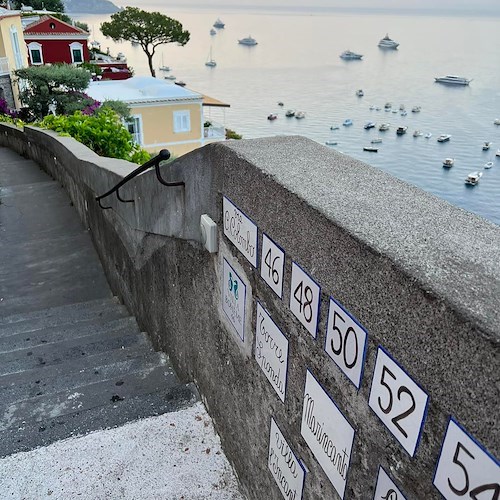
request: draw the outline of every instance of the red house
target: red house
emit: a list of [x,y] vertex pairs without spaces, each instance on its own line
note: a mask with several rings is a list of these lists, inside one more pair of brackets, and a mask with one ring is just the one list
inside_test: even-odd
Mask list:
[[76,64],[90,61],[90,56],[88,44],[89,33],[75,26],[69,24],[49,15],[43,15],[39,20],[28,25],[24,30],[24,38],[27,45],[29,62],[30,65],[41,65],[51,63],[61,63]]

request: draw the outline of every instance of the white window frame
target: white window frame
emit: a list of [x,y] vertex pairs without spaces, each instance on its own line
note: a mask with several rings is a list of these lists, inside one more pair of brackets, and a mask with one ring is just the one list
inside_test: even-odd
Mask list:
[[[69,45],[70,51],[71,60],[73,64],[80,64],[84,62],[84,55],[83,44],[82,44],[78,42],[74,42]],[[79,50],[81,55],[81,61],[75,61],[74,55],[73,52],[75,50]]]
[[[31,65],[43,65],[44,63],[43,53],[42,46],[40,43],[36,42],[32,42],[28,44],[28,48],[29,52]],[[39,51],[40,55],[41,62],[35,62],[33,61],[32,52],[35,50]]]
[[173,111],[173,133],[182,133],[191,132],[190,110],[182,110],[180,111]]
[[[127,129],[131,134],[135,143],[142,146],[144,142],[143,135],[143,128],[142,115],[139,114],[135,115],[131,115],[129,119],[125,124]],[[129,126],[133,126],[135,132],[130,132]]]
[[10,30],[11,41],[14,54],[16,69],[21,69],[23,66],[23,60],[20,46],[18,33],[17,28],[13,25],[11,25]]

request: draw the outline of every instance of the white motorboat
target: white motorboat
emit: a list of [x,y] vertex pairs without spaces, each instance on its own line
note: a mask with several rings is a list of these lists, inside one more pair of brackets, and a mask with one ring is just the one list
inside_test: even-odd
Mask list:
[[500,150],[499,148],[496,152],[496,156],[499,157],[500,157]]
[[370,141],[372,142],[370,143],[375,144],[382,143],[382,138],[376,138]]
[[484,167],[485,169],[489,169],[493,167],[493,162],[489,161],[490,162],[485,163]]
[[353,125],[353,123],[352,119],[346,119],[345,121],[344,119],[343,126],[349,126]]
[[267,118],[269,121],[273,121],[277,119],[279,117],[276,114],[272,113],[268,115]]
[[402,110],[404,111],[401,111],[400,115],[402,116],[406,116],[407,115],[407,111],[406,110]]
[[374,128],[376,127],[376,123],[371,121],[369,122],[368,122],[364,125],[364,129],[368,130],[372,128]]
[[485,151],[489,150],[492,143],[493,142],[486,141],[483,143],[482,150]]
[[402,111],[406,110],[405,109],[405,105],[403,104],[402,104],[399,106],[399,110]]
[[390,126],[390,124],[386,123],[382,123],[379,127],[379,131],[385,131],[389,130]]
[[208,67],[216,67],[217,63],[216,62],[213,58],[212,53],[212,48],[211,46],[208,58],[205,64]]
[[432,137],[432,133],[428,132],[430,133],[426,133],[424,137],[427,139],[430,139]]
[[413,134],[413,137],[418,137],[423,136],[423,133],[419,130],[415,130]]
[[301,119],[305,118],[305,112],[301,111],[299,111],[295,113],[295,118],[297,119]]
[[175,80],[176,78],[176,76],[172,75],[167,75],[163,77],[165,78],[163,79],[171,80]]
[[472,80],[473,79],[468,79],[464,77],[453,75],[448,75],[441,77],[437,77],[435,78],[435,82],[455,85],[469,85],[469,84]]
[[325,141],[325,145],[331,146],[335,146],[339,143],[338,142],[330,140],[326,140],[328,141]]
[[474,185],[478,184],[479,181],[482,176],[482,172],[477,172],[477,171],[469,174],[465,180],[465,183],[469,185]]
[[363,151],[372,152],[378,152],[378,148],[377,147],[369,146],[365,146],[367,147],[363,147]]
[[496,125],[500,125],[500,118],[496,118],[498,119],[495,119],[493,123]]
[[250,46],[254,46],[258,44],[258,43],[254,38],[249,35],[250,36],[238,40],[238,43],[243,45]]
[[378,45],[380,48],[389,49],[397,49],[399,45],[399,43],[398,43],[393,40],[387,34],[379,41]]
[[386,102],[384,106],[384,109],[387,111],[391,110],[392,106],[392,103],[388,102]]
[[443,167],[450,168],[454,165],[454,161],[456,161],[452,158],[445,158],[445,160],[443,162]]
[[213,27],[220,29],[224,28],[225,27],[225,23],[219,18],[216,18],[218,19],[214,22]]
[[344,59],[345,60],[361,60],[363,56],[364,55],[358,54],[349,50],[345,50],[347,51],[342,52],[340,56],[340,58]]
[[411,113],[417,113],[421,111],[421,107],[419,106],[414,106],[411,111],[413,112]]
[[363,97],[364,95],[364,91],[361,89],[360,89],[356,91],[356,95],[359,97]]
[[295,115],[295,110],[291,109],[290,109],[286,111],[285,116],[288,117],[294,117]]
[[406,134],[407,128],[409,127],[405,126],[399,126],[396,131],[397,136],[398,135],[402,135]]
[[335,130],[339,130],[340,127],[336,125],[332,125],[330,128],[330,130],[334,131]]
[[451,137],[451,135],[447,134],[442,134],[438,136],[437,141],[437,142],[441,142],[440,143],[449,141]]

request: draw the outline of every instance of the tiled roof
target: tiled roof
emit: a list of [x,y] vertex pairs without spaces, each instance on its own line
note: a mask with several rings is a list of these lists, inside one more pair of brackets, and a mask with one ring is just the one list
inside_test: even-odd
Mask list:
[[[65,35],[72,34],[70,35],[80,34],[89,35],[86,31],[76,26],[73,26],[52,16],[48,15],[42,15],[39,20],[34,22],[25,27],[24,33],[30,35],[54,34],[61,35]],[[56,23],[71,28],[71,31],[65,32],[43,31],[39,31],[35,30],[36,27],[41,25],[49,20],[53,20]]]

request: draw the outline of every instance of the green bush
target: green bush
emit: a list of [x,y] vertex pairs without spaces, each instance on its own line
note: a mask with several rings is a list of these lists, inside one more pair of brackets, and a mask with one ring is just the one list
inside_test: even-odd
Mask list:
[[69,116],[57,116],[51,115],[47,116],[37,125],[43,128],[53,130],[59,133],[68,134],[72,137],[88,147],[101,156],[123,159],[139,164],[143,163],[150,158],[149,154],[133,142],[131,135],[125,127],[117,114],[109,108],[103,108],[97,113],[90,116],[78,111]]
[[228,128],[226,128],[225,131],[225,135],[226,139],[238,139],[236,140],[242,139],[242,135],[239,134],[232,130]]

